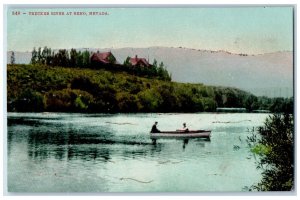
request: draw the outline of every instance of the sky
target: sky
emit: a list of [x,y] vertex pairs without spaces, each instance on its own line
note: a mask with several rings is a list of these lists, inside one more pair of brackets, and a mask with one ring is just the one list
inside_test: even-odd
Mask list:
[[[47,46],[53,49],[66,48],[100,48],[149,47],[157,46],[172,47],[182,47],[206,50],[222,50],[234,53],[260,54],[281,51],[293,51],[293,7],[264,7],[216,7],[154,8],[37,8],[19,8],[7,7],[7,51],[30,51],[35,47],[42,47]],[[109,15],[98,15],[90,16],[88,12],[107,12]],[[50,15],[29,15],[29,12],[49,12]],[[64,12],[64,16],[51,15],[51,12]],[[74,12],[85,12],[88,14],[83,16],[74,15]],[[21,15],[12,15],[19,11]],[[65,15],[70,11],[73,15]]]

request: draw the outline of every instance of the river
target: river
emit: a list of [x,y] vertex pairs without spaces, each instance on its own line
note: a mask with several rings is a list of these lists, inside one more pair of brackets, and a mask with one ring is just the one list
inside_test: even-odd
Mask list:
[[[256,169],[255,158],[250,154],[246,139],[251,134],[248,130],[263,124],[269,114],[250,114],[246,113],[224,114],[211,113],[191,114],[80,114],[54,113],[8,113],[7,140],[7,184],[9,192],[127,192],[241,192],[245,186],[250,186],[260,181],[261,177],[260,171]],[[158,129],[163,130],[174,130],[181,127],[183,122],[186,122],[189,129],[208,129],[212,130],[211,140],[191,139],[185,145],[182,140],[171,139],[167,140],[161,139],[154,146],[149,138],[149,132],[154,121],[158,121]]]

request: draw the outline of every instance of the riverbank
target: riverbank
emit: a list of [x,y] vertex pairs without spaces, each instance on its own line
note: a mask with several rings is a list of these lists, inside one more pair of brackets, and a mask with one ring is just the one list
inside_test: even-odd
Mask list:
[[7,107],[9,112],[71,112],[94,113],[112,113],[165,112],[215,112],[218,107],[244,108],[249,112],[260,109],[261,110],[279,111],[292,108],[293,103],[292,99],[272,99],[265,97],[259,98],[247,92],[235,88],[223,87],[207,86],[203,84],[196,84],[180,83],[136,76],[126,72],[118,71],[112,71],[105,69],[94,69],[63,67],[51,67],[43,65],[7,65]]

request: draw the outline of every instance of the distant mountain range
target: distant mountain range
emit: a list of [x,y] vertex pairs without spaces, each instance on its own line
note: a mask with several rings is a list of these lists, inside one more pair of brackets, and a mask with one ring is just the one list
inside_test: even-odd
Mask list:
[[[127,56],[134,57],[135,55],[146,58],[151,64],[155,58],[159,63],[162,61],[172,75],[172,80],[178,82],[201,83],[209,85],[236,87],[250,92],[258,96],[279,97],[289,97],[293,96],[293,52],[287,51],[255,55],[235,54],[224,51],[212,51],[183,48],[157,47],[151,47],[147,48],[131,48],[109,49],[101,49],[89,48],[88,51],[97,52],[111,51],[119,62],[123,63]],[[15,52],[16,63],[29,64],[31,57],[31,52]],[[11,51],[7,53],[7,61],[10,62]],[[82,51],[87,48],[76,49]]]

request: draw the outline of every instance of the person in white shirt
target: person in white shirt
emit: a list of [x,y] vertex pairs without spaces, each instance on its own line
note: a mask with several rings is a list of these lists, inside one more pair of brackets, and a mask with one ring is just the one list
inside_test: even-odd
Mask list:
[[186,123],[183,123],[183,128],[181,129],[185,132],[189,132],[189,129],[187,128]]

